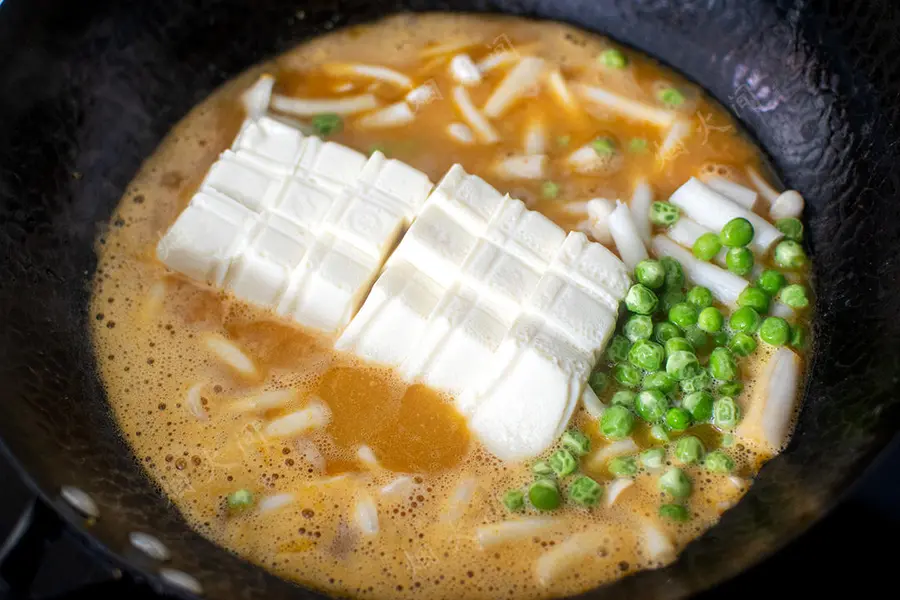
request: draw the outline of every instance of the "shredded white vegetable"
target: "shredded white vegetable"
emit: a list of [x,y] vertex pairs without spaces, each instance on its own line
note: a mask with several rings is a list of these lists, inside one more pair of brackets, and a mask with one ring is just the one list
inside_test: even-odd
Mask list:
[[779,317],[783,319],[789,319],[793,317],[795,313],[793,309],[789,306],[781,302],[775,302],[772,307],[771,312],[772,316]]
[[681,216],[675,224],[669,227],[667,234],[670,239],[687,248],[691,248],[698,238],[704,234],[710,232],[710,230],[700,225],[691,219],[685,216]]
[[258,509],[260,514],[264,514],[272,512],[289,505],[293,503],[296,499],[294,495],[290,493],[283,493],[265,497],[259,501]]
[[520,54],[514,50],[505,50],[492,53],[477,63],[477,66],[482,73],[487,73],[495,69],[518,62],[520,58]]
[[719,176],[710,176],[702,179],[709,187],[732,200],[751,211],[755,209],[758,198],[758,194],[756,191]]
[[408,495],[416,486],[414,479],[410,476],[405,475],[401,475],[382,487],[379,492],[385,496],[391,497],[395,496],[400,497]]
[[642,240],[646,246],[649,246],[651,239],[651,224],[649,214],[654,195],[653,189],[645,179],[641,178],[636,183],[632,194],[632,198],[629,206],[637,228]]
[[451,523],[456,522],[461,518],[468,508],[474,495],[476,488],[476,481],[474,477],[468,476],[464,476],[457,485],[450,498],[446,509],[441,518],[442,522]]
[[363,445],[357,448],[356,455],[359,461],[369,467],[378,467],[379,464],[373,450],[367,445]]
[[620,495],[634,483],[633,479],[625,478],[617,478],[607,485],[605,496],[607,506],[612,506],[617,500]]
[[615,204],[610,200],[603,198],[596,198],[588,201],[587,206],[588,215],[592,222],[591,234],[594,239],[604,245],[609,245],[613,243],[613,239],[609,229],[609,220],[610,216],[615,209]]
[[344,93],[353,90],[356,86],[351,82],[342,82],[337,84],[332,87],[332,91],[339,93]]
[[468,54],[458,54],[451,59],[449,66],[450,73],[454,80],[460,84],[469,86],[476,85],[482,81],[482,75],[480,70]]
[[659,148],[657,156],[657,165],[661,166],[685,152],[685,144],[687,139],[693,131],[693,124],[689,121],[685,119],[678,119],[670,127],[665,138]]
[[545,517],[533,517],[501,522],[480,526],[476,529],[475,536],[478,543],[483,550],[494,546],[535,536],[553,526],[555,520]]
[[788,348],[779,348],[769,359],[764,372],[765,389],[764,396],[756,398],[735,433],[739,436],[756,439],[773,451],[778,451],[787,442],[798,397],[798,389],[800,381],[800,358]]
[[493,144],[499,140],[499,136],[496,131],[485,116],[475,107],[465,87],[461,86],[455,86],[452,92],[453,98],[462,117],[472,129],[482,143]]
[[552,97],[570,114],[582,114],[581,106],[577,99],[570,89],[564,78],[558,69],[552,69],[547,72],[545,82]]
[[364,535],[376,535],[379,531],[379,523],[377,507],[374,499],[368,493],[362,493],[355,505],[353,518],[356,525]]
[[736,305],[739,294],[749,285],[748,281],[730,272],[708,262],[700,261],[692,253],[664,235],[658,235],[653,238],[652,247],[654,254],[658,257],[668,256],[680,262],[687,278],[695,284],[709,288],[713,295],[723,303],[732,306]]
[[752,184],[763,198],[767,200],[770,204],[774,203],[780,194],[752,167],[748,166],[746,169],[746,173]]
[[377,111],[369,113],[359,118],[356,124],[360,127],[369,129],[382,128],[389,128],[407,125],[415,119],[415,115],[407,102],[403,101],[392,104]]
[[609,230],[621,258],[631,272],[639,262],[648,258],[648,254],[627,204],[617,202],[617,206],[609,216],[608,224]]
[[241,101],[245,109],[248,118],[255,121],[266,114],[271,98],[275,82],[275,78],[269,74],[263,74],[255,83],[242,94]]
[[272,421],[265,428],[265,434],[275,437],[295,436],[310,430],[324,428],[330,420],[330,411],[321,401],[313,400],[306,408],[296,411]]
[[587,461],[591,468],[595,470],[601,469],[608,460],[615,457],[636,452],[639,448],[632,438],[628,437],[620,440],[614,441],[594,452],[588,457]]
[[475,143],[475,136],[471,129],[466,124],[455,122],[447,125],[446,130],[449,137],[459,143],[465,145],[470,145]]
[[805,204],[804,199],[800,193],[794,190],[787,190],[778,196],[771,206],[770,213],[770,218],[776,220],[786,218],[799,218],[803,211]]
[[406,94],[405,100],[414,107],[419,107],[441,98],[439,88],[432,81],[417,87]]
[[571,202],[567,202],[562,204],[561,208],[566,212],[570,214],[588,216],[588,201],[573,201]]
[[506,179],[542,179],[545,175],[545,170],[547,163],[547,156],[542,154],[540,155],[525,155],[504,157],[497,162],[494,167],[495,173],[499,176]]
[[316,444],[310,440],[299,439],[295,443],[299,456],[317,471],[321,472],[325,470],[326,466],[326,460]]
[[311,117],[319,114],[330,113],[341,115],[348,115],[375,109],[380,105],[374,94],[364,94],[333,99],[309,98],[302,98],[290,97],[276,94],[272,96],[270,107],[274,110],[301,117]]
[[567,539],[546,552],[535,562],[534,571],[537,580],[543,586],[549,585],[556,577],[569,571],[574,565],[590,556],[596,556],[605,543],[605,539],[608,532],[605,528],[595,526],[590,530],[572,535]]
[[589,143],[572,152],[566,159],[567,163],[575,172],[586,175],[597,174],[603,174],[606,170],[609,164],[610,158],[605,156],[601,156]]
[[242,412],[259,411],[264,411],[282,407],[288,404],[296,395],[296,390],[286,390],[282,389],[269,391],[254,395],[234,402],[229,405],[230,409]]
[[547,148],[547,137],[546,124],[542,118],[531,118],[526,125],[523,143],[524,151],[525,155],[540,155],[545,153]]
[[590,386],[585,386],[584,390],[581,396],[582,405],[587,413],[594,419],[599,419],[607,407],[599,398]]
[[354,76],[372,79],[393,85],[406,89],[412,89],[413,83],[411,79],[403,73],[387,67],[379,65],[372,65],[356,63],[330,63],[323,66],[323,71],[333,76]]
[[157,317],[164,304],[167,293],[167,288],[165,279],[161,279],[152,285],[148,292],[141,309],[141,318],[147,322]]
[[453,40],[433,46],[428,47],[420,51],[419,55],[424,58],[427,58],[459,52],[481,43],[480,39],[471,39],[467,38],[465,39]]
[[190,387],[186,395],[185,404],[191,414],[200,420],[205,421],[209,419],[208,414],[202,403],[202,390],[205,384],[201,383],[196,383]]
[[483,110],[484,114],[491,118],[497,118],[503,115],[512,105],[525,96],[531,94],[539,83],[545,67],[544,61],[538,57],[526,56],[514,67],[507,74],[488,99]]
[[666,562],[674,556],[675,548],[671,540],[668,535],[655,525],[649,522],[645,522],[642,528],[642,532],[648,557],[653,560],[661,563]]
[[675,120],[677,114],[673,112],[657,108],[647,104],[621,96],[603,88],[582,84],[575,84],[573,87],[576,93],[585,100],[599,105],[629,119],[645,122],[664,128],[670,127]]
[[217,358],[242,375],[248,377],[255,377],[258,373],[254,363],[237,345],[221,336],[216,334],[212,334],[205,337],[205,345],[208,350],[214,354]]

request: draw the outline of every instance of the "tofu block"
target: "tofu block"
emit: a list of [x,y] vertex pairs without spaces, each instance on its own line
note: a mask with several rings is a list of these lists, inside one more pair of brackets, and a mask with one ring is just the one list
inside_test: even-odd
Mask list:
[[291,178],[285,184],[273,208],[273,212],[302,226],[312,232],[318,233],[321,229],[321,225],[333,203],[333,196],[314,183],[297,178]]
[[248,242],[252,231],[258,224],[258,216],[246,207],[227,197],[210,190],[200,192],[194,196],[189,205],[179,216],[157,246],[157,256],[166,266],[195,280],[217,286],[221,286],[234,259]]
[[550,265],[550,271],[566,277],[587,292],[602,302],[614,314],[618,313],[619,304],[625,296],[631,284],[629,273],[623,262],[603,245],[591,242],[582,232],[570,232],[558,252],[553,258]]
[[291,172],[302,155],[307,138],[296,128],[281,122],[273,118],[264,116],[256,120],[249,119],[245,121],[232,146],[233,151],[243,157],[261,159],[258,164],[266,164],[278,171]]
[[355,185],[367,161],[365,155],[352,149],[333,142],[323,142],[318,138],[311,137],[307,139],[303,152],[295,171],[295,177],[306,179],[316,184],[331,194],[336,194],[351,186]]
[[483,235],[494,218],[506,202],[506,198],[481,178],[467,174],[460,165],[455,164],[445,175],[429,197],[428,203],[437,205],[449,214],[471,234],[479,236]]
[[508,198],[491,223],[484,237],[503,249],[524,261],[538,271],[545,270],[555,254],[563,244],[567,233],[543,215],[535,211],[528,210],[521,201]]
[[335,344],[336,349],[350,351],[362,358],[387,366],[399,367],[416,347],[433,311],[446,290],[408,263],[396,262],[385,270],[377,281],[362,308]]
[[522,306],[526,299],[536,288],[540,279],[540,274],[520,259],[486,240],[480,240],[463,266],[460,279],[468,287],[475,290],[489,303],[505,313],[511,311],[515,315],[522,310]]
[[212,165],[202,184],[202,188],[210,188],[242,204],[254,212],[260,212],[272,206],[277,199],[284,184],[284,179],[263,171],[245,161],[239,159],[238,155],[229,151],[225,151],[217,162]]
[[406,217],[399,204],[370,191],[346,190],[334,200],[325,218],[323,226],[328,233],[353,245],[360,250],[370,255],[381,263],[393,248],[405,225]]
[[399,205],[402,209],[407,225],[418,215],[433,185],[427,175],[397,160],[387,158],[380,152],[376,150],[371,156],[359,178],[361,185],[378,193],[373,196],[380,195]]

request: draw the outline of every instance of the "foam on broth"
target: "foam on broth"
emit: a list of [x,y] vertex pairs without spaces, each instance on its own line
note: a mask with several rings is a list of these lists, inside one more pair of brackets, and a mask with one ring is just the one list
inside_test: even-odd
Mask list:
[[[656,474],[641,473],[613,506],[602,504],[591,511],[570,507],[553,514],[554,525],[537,536],[482,551],[474,536],[475,527],[509,518],[498,499],[505,490],[533,480],[528,465],[506,465],[479,449],[447,398],[420,385],[409,386],[391,372],[333,352],[328,341],[224,295],[167,272],[154,256],[155,244],[187,203],[209,166],[232,140],[243,117],[236,98],[262,69],[254,69],[224,86],[178,124],[132,182],[98,247],[99,261],[91,309],[100,373],[121,430],[149,475],[200,533],[275,573],[324,590],[361,597],[532,598],[574,594],[660,562],[649,559],[639,527],[649,521],[670,534],[677,550],[709,527],[747,490],[749,478],[767,457],[750,446],[733,448],[740,478],[710,475],[698,467],[686,468],[697,489],[689,502],[693,518],[686,525],[659,521]],[[403,16],[330,34],[294,49],[264,68],[276,72],[282,92],[325,97],[329,83],[314,70],[321,62],[342,59],[389,65],[412,73],[418,49],[459,38],[475,39],[471,53],[483,55],[499,44],[535,53],[568,69],[589,68],[608,40],[566,26],[511,18],[423,15]],[[455,162],[571,229],[578,220],[558,200],[541,199],[540,182],[510,183],[497,179],[488,168],[498,147],[456,146],[445,138],[442,127],[458,118],[446,97],[420,109],[412,127],[371,132],[348,126],[331,139],[364,151],[376,145],[436,180]],[[620,170],[605,177],[574,176],[557,169],[551,178],[560,185],[560,199],[582,200],[597,196],[628,198],[636,175],[646,175],[662,198],[708,164],[739,172],[743,165],[761,166],[758,151],[740,135],[726,113],[697,92],[693,114],[704,123],[701,135],[663,170],[655,169],[653,154],[631,156]],[[570,150],[606,132],[624,140],[637,135],[658,143],[660,132],[614,119],[600,129],[595,121],[570,121],[548,101],[538,100],[520,105],[497,124],[510,154],[520,152],[520,125],[537,111],[547,115],[552,140],[567,136]],[[532,571],[535,560],[573,533],[596,530],[601,548],[550,582],[539,582]],[[273,439],[263,433],[265,420],[305,406],[314,395],[329,405],[333,420],[324,431],[298,439]],[[262,370],[258,381],[239,377],[204,350],[200,340],[209,332],[223,335],[240,345]],[[682,79],[631,52],[636,67],[613,85],[647,96],[662,79],[692,91]],[[225,496],[239,488],[251,489],[257,499],[290,493],[291,502],[263,515],[256,509],[233,515],[226,509]],[[297,389],[296,398],[286,407],[262,413],[235,411],[235,403],[264,390]],[[364,536],[352,524],[353,505],[363,491],[377,499],[380,533]],[[449,496],[466,477],[474,481],[474,497],[457,522],[448,521]],[[753,380],[766,359],[764,347],[741,365],[747,385],[741,402],[753,397]],[[593,421],[580,411],[574,420],[598,447],[605,444]],[[412,483],[399,494],[381,494],[381,488],[407,473]],[[692,430],[712,449],[721,436],[711,426]],[[361,445],[369,446],[380,465],[368,467],[356,454]],[[439,88],[451,87],[444,65],[430,73]],[[200,386],[200,408],[187,404],[188,389]],[[601,483],[612,479],[608,472],[586,470]],[[645,430],[634,435],[641,445],[649,443]]]

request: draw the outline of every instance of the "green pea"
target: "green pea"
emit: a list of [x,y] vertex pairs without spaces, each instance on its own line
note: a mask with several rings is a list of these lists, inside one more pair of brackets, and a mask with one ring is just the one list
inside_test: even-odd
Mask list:
[[697,325],[700,329],[709,333],[714,333],[720,331],[724,325],[724,318],[722,314],[717,308],[711,306],[706,308],[705,308],[699,313]]
[[664,504],[660,506],[658,513],[660,517],[676,522],[686,522],[690,520],[690,515],[688,511],[684,506],[677,504],[673,504]]
[[737,304],[741,307],[748,307],[752,308],[761,314],[765,314],[769,309],[770,299],[768,295],[759,288],[748,286],[739,295]]
[[511,512],[518,512],[524,508],[524,493],[518,490],[508,490],[502,499],[502,502],[507,509]]
[[603,488],[594,480],[584,475],[580,475],[573,481],[568,490],[568,495],[570,500],[584,507],[591,507],[596,505],[603,493]]
[[713,302],[713,297],[711,292],[708,288],[700,286],[695,286],[688,291],[686,299],[689,303],[695,305],[698,309],[702,309],[711,306]]
[[652,314],[658,304],[658,299],[655,293],[651,289],[639,283],[632,286],[629,290],[625,298],[626,306],[631,312],[644,315]]
[[540,479],[532,484],[528,491],[528,496],[531,503],[536,509],[544,511],[553,510],[559,507],[561,503],[561,497],[556,482],[549,479]]
[[713,408],[713,424],[720,429],[727,430],[733,429],[738,423],[741,417],[741,412],[739,407],[735,401],[729,397],[724,397],[715,401]]
[[721,451],[713,451],[707,455],[704,461],[704,465],[708,471],[719,473],[729,473],[733,470],[735,465],[733,460],[725,453]]
[[535,476],[539,477],[543,477],[552,476],[554,472],[550,465],[545,461],[537,461],[532,467],[532,471]]
[[661,491],[677,498],[684,498],[690,496],[692,489],[692,485],[690,480],[686,474],[680,469],[674,467],[667,470],[658,480],[658,486]]
[[807,259],[805,252],[800,244],[791,240],[783,240],[776,246],[774,256],[775,263],[781,267],[787,269],[798,269],[806,265]]
[[656,371],[661,368],[665,359],[665,350],[660,344],[647,340],[638,340],[633,345],[629,353],[629,361],[633,364],[647,371]]
[[549,465],[555,474],[559,477],[564,477],[573,473],[577,470],[578,464],[577,460],[568,450],[560,449],[553,453],[548,460]]
[[599,156],[613,156],[616,152],[616,145],[614,140],[609,137],[601,137],[592,141],[591,145],[595,152]]
[[673,289],[668,289],[663,292],[659,307],[660,312],[665,315],[677,304],[684,302],[685,298],[685,295],[682,291]]
[[709,342],[707,334],[698,327],[694,326],[692,327],[688,327],[684,332],[684,336],[697,351],[704,349]]
[[619,390],[612,396],[611,405],[616,406],[621,406],[629,409],[633,407],[637,395],[635,392],[627,390]]
[[545,181],[542,185],[541,189],[543,197],[550,199],[555,199],[559,195],[560,187],[558,184],[552,181]]
[[695,436],[687,436],[680,437],[676,443],[674,454],[677,460],[683,464],[688,465],[693,464],[700,461],[705,453],[705,449],[700,439]]
[[727,344],[729,338],[727,334],[724,329],[711,335],[712,340],[714,345],[719,346],[723,346]]
[[648,148],[648,143],[646,139],[642,138],[632,138],[629,143],[629,150],[634,153],[641,154],[646,152]]
[[680,386],[682,390],[685,394],[690,394],[710,389],[712,385],[712,379],[707,371],[703,370],[700,374],[694,377],[681,381]]
[[654,339],[660,343],[665,344],[668,339],[682,336],[679,328],[673,324],[668,322],[660,322],[655,324],[654,329]]
[[561,439],[561,445],[576,457],[585,455],[590,451],[591,443],[588,437],[579,431],[575,430],[567,430],[563,435]]
[[650,259],[646,259],[639,262],[635,268],[635,279],[644,286],[652,290],[659,289],[665,284],[665,269],[659,261]]
[[[613,440],[625,438],[630,434],[634,427],[635,421],[634,416],[628,408],[620,405],[613,405],[606,409],[601,416],[600,421],[600,429],[602,434],[606,437]],[[639,402],[640,394],[635,403]]]
[[254,504],[254,498],[253,493],[246,489],[240,489],[233,492],[227,496],[227,504],[229,509],[234,510],[242,510],[248,508]]
[[657,97],[661,103],[671,108],[676,108],[685,103],[685,96],[677,89],[673,87],[668,87],[658,91]]
[[790,326],[785,320],[778,317],[767,317],[762,323],[759,330],[759,337],[768,344],[775,346],[782,346],[786,344],[790,337]]
[[692,417],[690,412],[684,408],[674,407],[668,410],[665,416],[665,423],[672,431],[684,431],[691,425]]
[[747,248],[732,248],[727,251],[726,256],[726,266],[728,270],[740,276],[748,275],[753,270],[754,262],[754,257],[752,252]]
[[623,69],[627,64],[627,58],[620,50],[613,48],[602,51],[598,57],[599,62],[606,67],[614,69]]
[[718,347],[711,352],[709,359],[709,367],[711,375],[716,379],[723,381],[730,381],[738,378],[739,374],[739,370],[735,359],[731,351],[726,348]]
[[744,357],[748,356],[754,352],[757,347],[757,341],[751,336],[742,332],[737,332],[732,338],[728,346],[731,351],[736,355]]
[[324,113],[313,116],[311,122],[312,128],[318,136],[325,137],[340,132],[343,127],[343,120],[341,116],[333,113]]
[[776,228],[789,240],[799,242],[803,239],[804,228],[802,223],[799,219],[793,218],[784,218],[776,220],[775,224]]
[[737,309],[731,316],[729,323],[731,329],[736,332],[753,333],[757,330],[761,322],[761,318],[758,312],[751,307],[745,306]]
[[801,285],[797,284],[791,284],[783,288],[780,293],[779,297],[782,302],[792,308],[798,309],[802,309],[809,306],[809,300],[807,296],[805,288]]
[[631,388],[635,388],[640,386],[642,379],[642,374],[640,369],[629,363],[618,363],[613,369],[613,375],[617,382],[626,387]]
[[643,389],[648,390],[653,389],[658,390],[664,394],[669,394],[675,391],[677,383],[663,371],[657,371],[644,376],[642,387]]
[[663,448],[656,447],[646,450],[640,454],[640,461],[643,467],[647,469],[658,469],[662,467],[665,461],[666,453]]
[[723,226],[719,236],[721,243],[727,247],[734,248],[744,247],[751,243],[754,236],[754,229],[751,223],[747,219],[739,217],[731,220]]
[[599,396],[601,396],[607,385],[607,375],[604,373],[599,371],[595,371],[588,377],[588,384],[593,391]]
[[632,477],[637,474],[638,468],[635,459],[632,457],[616,457],[610,460],[608,467],[609,472],[616,477]]
[[684,337],[674,337],[676,338],[671,338],[665,342],[665,348],[667,356],[671,356],[674,352],[683,351],[693,353],[694,349],[693,345]]
[[808,335],[808,330],[806,326],[798,323],[791,328],[791,337],[790,344],[794,349],[802,350],[806,348]]
[[[669,402],[660,390],[643,390],[638,395],[635,401],[635,410],[640,417],[646,421],[652,423],[659,421],[663,418],[669,406]],[[604,412],[605,415],[610,409]]]
[[710,261],[716,256],[721,249],[722,245],[717,235],[711,232],[703,234],[696,239],[693,245],[692,251],[695,257],[703,261]]
[[676,223],[680,217],[680,210],[674,205],[667,202],[653,202],[650,207],[649,216],[651,222],[658,226],[667,227]]
[[668,320],[683,329],[696,324],[698,319],[699,312],[695,306],[686,302],[681,302],[670,308],[668,315]]
[[666,280],[665,287],[670,290],[680,290],[684,284],[684,273],[681,264],[676,260],[670,257],[661,257],[660,261],[666,271]]
[[718,386],[716,391],[719,395],[734,398],[740,395],[744,388],[743,382],[738,381],[723,382]]
[[616,363],[626,361],[631,347],[631,343],[627,338],[620,335],[615,335],[611,341],[607,349],[607,355],[610,361]]
[[669,437],[668,433],[663,425],[659,424],[656,424],[651,427],[650,433],[651,439],[661,442],[669,442]]
[[714,403],[712,394],[707,391],[696,391],[685,396],[682,400],[682,407],[688,411],[695,422],[701,423],[709,421],[712,416]]
[[666,371],[668,375],[679,381],[695,377],[701,373],[702,369],[695,354],[685,351],[677,351],[668,356],[666,363]]
[[786,279],[784,275],[777,271],[769,269],[762,272],[757,281],[756,286],[771,296],[775,296],[786,283]]
[[651,318],[645,315],[632,315],[626,322],[623,328],[623,332],[628,339],[632,342],[642,339],[649,339],[653,331],[653,324]]

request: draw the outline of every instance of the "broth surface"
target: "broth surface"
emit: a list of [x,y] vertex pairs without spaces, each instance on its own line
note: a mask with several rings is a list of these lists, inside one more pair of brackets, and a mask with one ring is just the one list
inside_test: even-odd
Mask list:
[[[632,67],[619,73],[599,68],[596,56],[613,45],[607,39],[566,26],[505,17],[428,15],[405,15],[319,37],[228,83],[184,118],[147,162],[125,194],[108,230],[98,241],[99,262],[91,307],[99,366],[111,406],[126,438],[147,472],[199,533],[281,576],[337,594],[381,598],[546,598],[577,593],[658,563],[648,559],[639,532],[648,521],[666,531],[678,550],[713,524],[749,488],[749,479],[769,455],[745,443],[733,447],[737,477],[710,474],[698,467],[686,467],[697,488],[689,504],[693,518],[683,525],[659,520],[656,474],[642,472],[614,505],[587,510],[569,507],[553,514],[554,523],[536,536],[482,550],[475,537],[475,527],[509,518],[498,498],[510,487],[520,487],[533,479],[529,464],[506,465],[479,448],[447,397],[421,385],[408,385],[390,370],[367,365],[332,350],[330,341],[167,271],[154,255],[158,240],[187,204],[211,164],[231,142],[244,116],[237,96],[263,71],[275,73],[281,94],[317,97],[335,96],[335,78],[322,72],[323,63],[343,60],[385,65],[433,82],[441,97],[417,108],[414,124],[396,129],[364,130],[351,117],[331,139],[365,152],[375,147],[427,173],[434,182],[455,162],[570,230],[584,218],[565,205],[597,197],[629,199],[636,179],[643,175],[662,199],[702,170],[716,170],[742,182],[744,165],[762,168],[761,156],[724,111],[688,82],[635,52],[626,51]],[[604,121],[567,115],[543,94],[518,104],[495,124],[503,139],[498,145],[458,145],[447,138],[443,127],[459,118],[448,94],[453,85],[444,62],[419,57],[421,50],[462,38],[471,42],[465,49],[476,61],[502,49],[537,55],[559,65],[563,74],[577,73],[650,103],[662,82],[682,89],[694,132],[674,159],[660,168],[654,152],[626,152],[620,165],[604,176],[574,175],[561,165],[562,157],[600,135],[610,135],[625,149],[632,138],[645,138],[651,151],[664,137],[656,128],[610,116]],[[559,195],[547,199],[542,181],[500,180],[491,168],[498,155],[521,153],[522,124],[536,116],[545,119],[550,141],[550,175]],[[579,531],[594,539],[600,549],[548,583],[535,579],[532,566],[539,557]],[[274,438],[263,433],[266,421],[307,405],[315,396],[332,412],[326,429],[299,439]],[[245,379],[221,364],[200,342],[211,332],[235,341],[259,367],[260,377]],[[381,529],[377,536],[362,536],[351,524],[354,504],[363,492],[376,498]],[[242,402],[261,391],[297,390],[289,405],[270,411],[244,410]],[[741,364],[747,386],[739,401],[746,406],[754,397],[754,375],[766,361],[763,346]],[[258,506],[240,513],[227,510],[225,496],[241,487],[253,491]],[[573,423],[590,436],[595,447],[607,445],[596,424],[579,408]],[[475,495],[457,520],[452,519],[453,492],[469,482]],[[480,107],[505,73],[498,68],[470,93]],[[689,430],[713,450],[723,437],[710,425]],[[613,478],[604,466],[585,466],[585,472],[604,484]],[[397,493],[379,492],[403,473],[412,479]],[[389,101],[397,91],[377,83],[371,91]],[[645,426],[633,436],[642,448],[652,444]],[[371,448],[378,465],[360,459],[360,446]],[[259,502],[265,498],[286,505],[261,512]],[[350,79],[358,91],[370,82]],[[199,405],[187,399],[199,389]]]

